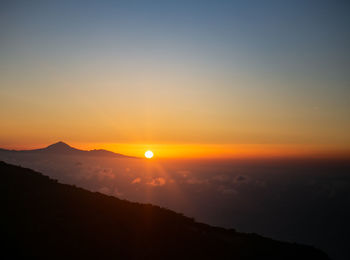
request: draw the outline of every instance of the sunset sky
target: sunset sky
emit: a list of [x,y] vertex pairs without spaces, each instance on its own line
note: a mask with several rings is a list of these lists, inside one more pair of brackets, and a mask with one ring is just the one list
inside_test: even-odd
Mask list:
[[101,148],[132,155],[140,155],[150,148],[157,157],[220,157],[329,155],[350,154],[350,3],[345,1],[140,1],[1,1],[0,9],[0,148],[27,149],[42,147],[61,140],[81,149]]

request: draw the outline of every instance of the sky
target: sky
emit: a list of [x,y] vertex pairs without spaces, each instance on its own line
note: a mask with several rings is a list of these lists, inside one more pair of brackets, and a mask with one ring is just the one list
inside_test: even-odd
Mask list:
[[140,155],[147,149],[155,150],[155,157],[203,157],[292,156],[319,155],[336,156],[350,153],[350,29],[350,4],[346,1],[115,1],[0,1],[0,148],[27,149],[41,147],[60,140],[83,149],[103,148],[132,155]]

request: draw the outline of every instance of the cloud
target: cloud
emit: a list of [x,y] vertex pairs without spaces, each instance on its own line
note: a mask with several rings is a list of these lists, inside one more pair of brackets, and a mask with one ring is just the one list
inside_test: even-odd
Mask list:
[[116,188],[115,187],[113,194],[114,196],[118,197],[122,197],[125,195],[121,192]]
[[95,173],[96,173],[99,180],[101,181],[105,179],[114,179],[115,177],[114,173],[113,175],[113,170],[110,168],[106,168],[102,169],[96,168]]
[[141,178],[137,177],[139,178],[134,179],[131,183],[132,184],[141,183]]
[[220,192],[225,195],[231,195],[236,194],[239,192],[231,187],[219,186],[218,188],[219,192]]
[[165,185],[166,181],[165,179],[161,177],[156,177],[158,178],[154,178],[151,180],[152,181],[145,183],[152,186],[161,186]]
[[246,176],[240,175],[238,176],[234,179],[238,182],[244,181],[248,178]]
[[223,182],[223,181],[227,181],[229,180],[229,176],[227,175],[222,174],[220,175],[216,175],[211,179],[215,180]]
[[98,192],[105,194],[110,195],[110,191],[111,192],[109,188],[107,187],[103,187],[99,189],[98,188]]
[[177,172],[178,174],[184,176],[182,177],[186,177],[192,173],[190,170],[178,170]]
[[199,184],[208,183],[208,180],[202,180],[195,178],[191,178],[185,181],[189,184]]

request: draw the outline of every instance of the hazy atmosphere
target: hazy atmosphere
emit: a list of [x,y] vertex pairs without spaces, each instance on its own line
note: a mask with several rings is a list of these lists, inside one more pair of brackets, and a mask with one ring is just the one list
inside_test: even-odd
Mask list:
[[3,224],[7,250],[19,258],[74,259],[322,259],[349,260],[350,208],[350,1],[278,1],[178,0],[22,1],[0,1],[0,197],[6,202]]
[[154,145],[159,157],[199,157],[195,154],[200,150],[200,156],[222,156],[259,155],[285,154],[294,156],[300,154],[349,154],[350,130],[349,45],[349,4],[345,1],[206,1],[100,1],[4,1],[1,5],[0,85],[1,125],[0,142],[7,148],[37,148],[59,140],[64,140],[83,147],[103,147],[115,151],[137,155],[148,145]]

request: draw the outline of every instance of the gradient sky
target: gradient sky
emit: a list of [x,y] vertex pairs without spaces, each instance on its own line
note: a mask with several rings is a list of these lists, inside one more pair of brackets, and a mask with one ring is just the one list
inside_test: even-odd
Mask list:
[[62,140],[82,148],[103,148],[138,155],[146,149],[155,149],[159,156],[183,156],[269,154],[341,153],[350,151],[350,15],[350,3],[345,1],[128,1],[0,1],[0,147],[13,148],[34,148]]

